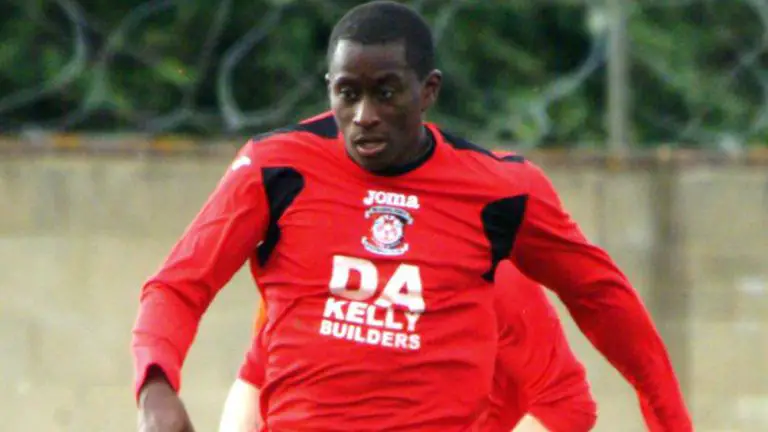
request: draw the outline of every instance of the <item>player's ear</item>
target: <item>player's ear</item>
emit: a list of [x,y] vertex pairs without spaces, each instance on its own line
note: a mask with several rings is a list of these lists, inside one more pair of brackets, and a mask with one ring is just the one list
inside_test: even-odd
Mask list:
[[436,103],[442,83],[442,72],[436,69],[431,71],[423,81],[422,90],[422,113]]
[[331,78],[330,73],[326,73],[324,77],[325,82],[326,86],[326,89],[329,95],[331,94]]

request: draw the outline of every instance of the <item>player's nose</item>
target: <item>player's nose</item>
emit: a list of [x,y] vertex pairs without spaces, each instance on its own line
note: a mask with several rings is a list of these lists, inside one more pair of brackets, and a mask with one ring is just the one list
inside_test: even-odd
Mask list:
[[364,129],[370,129],[376,126],[380,123],[380,117],[378,113],[376,103],[364,97],[356,106],[355,109],[354,124]]

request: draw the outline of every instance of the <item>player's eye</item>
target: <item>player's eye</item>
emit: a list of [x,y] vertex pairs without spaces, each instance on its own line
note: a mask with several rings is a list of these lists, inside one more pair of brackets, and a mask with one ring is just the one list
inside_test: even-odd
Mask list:
[[357,92],[353,89],[350,87],[341,87],[338,91],[338,93],[342,99],[346,101],[350,101],[355,100],[357,96]]
[[395,94],[394,90],[390,88],[382,88],[379,92],[379,96],[381,100],[387,101],[393,98]]

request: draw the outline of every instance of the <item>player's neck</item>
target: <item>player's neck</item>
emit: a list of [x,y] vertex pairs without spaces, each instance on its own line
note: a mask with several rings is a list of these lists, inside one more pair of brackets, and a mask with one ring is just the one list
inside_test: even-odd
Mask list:
[[431,156],[434,150],[436,143],[435,138],[430,130],[426,126],[422,126],[421,135],[419,140],[419,144],[411,147],[412,151],[405,153],[401,161],[395,165],[379,171],[373,172],[378,175],[383,175],[387,176],[403,174],[413,170],[427,161]]
[[426,126],[422,126],[421,131],[420,144],[417,149],[416,153],[411,162],[419,160],[423,158],[431,152],[435,144],[435,140],[433,135]]

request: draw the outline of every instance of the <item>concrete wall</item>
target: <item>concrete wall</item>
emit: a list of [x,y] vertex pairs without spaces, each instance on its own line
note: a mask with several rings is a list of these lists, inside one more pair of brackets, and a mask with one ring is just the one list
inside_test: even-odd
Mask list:
[[[155,159],[72,156],[3,157],[0,161],[0,320],[0,384],[0,431],[135,431],[131,383],[132,371],[128,349],[130,330],[136,312],[138,288],[146,276],[152,272],[216,182],[228,159],[175,158]],[[768,431],[768,167],[689,167],[678,175],[664,176],[644,168],[608,173],[597,169],[552,167],[548,169],[569,208],[588,234],[616,257],[647,301],[670,347],[699,431]],[[256,292],[243,273],[216,300],[207,316],[185,369],[183,395],[199,430],[214,431],[223,399],[248,341]],[[643,431],[632,391],[576,331],[568,316],[564,316],[574,346],[586,363],[601,407],[598,431]]]

